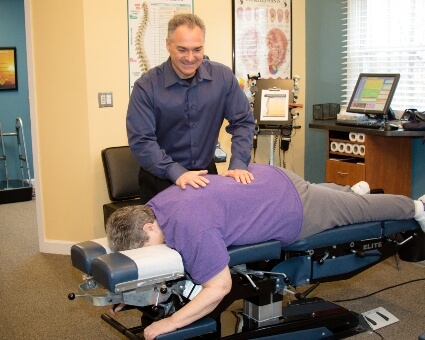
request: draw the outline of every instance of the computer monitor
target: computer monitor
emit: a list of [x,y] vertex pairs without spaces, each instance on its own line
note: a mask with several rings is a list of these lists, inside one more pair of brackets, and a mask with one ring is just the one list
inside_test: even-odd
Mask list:
[[353,93],[346,110],[348,112],[365,114],[372,118],[381,119],[385,118],[394,119],[394,116],[390,108],[390,105],[400,77],[400,74],[385,74],[361,73],[358,78]]
[[294,80],[290,79],[258,79],[256,82],[256,86],[258,90],[255,97],[253,112],[258,125],[263,128],[276,128],[291,124],[291,119],[290,115],[289,104],[293,102],[293,96]]

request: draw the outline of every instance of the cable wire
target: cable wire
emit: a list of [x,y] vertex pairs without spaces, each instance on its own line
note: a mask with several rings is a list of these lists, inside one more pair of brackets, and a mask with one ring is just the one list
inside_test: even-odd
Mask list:
[[375,292],[371,293],[370,294],[354,298],[341,300],[338,300],[332,301],[336,303],[353,301],[369,297],[378,293],[385,291],[389,289],[395,288],[403,285],[425,280],[425,278],[420,278],[422,279],[417,279],[409,281],[395,285],[384,288]]

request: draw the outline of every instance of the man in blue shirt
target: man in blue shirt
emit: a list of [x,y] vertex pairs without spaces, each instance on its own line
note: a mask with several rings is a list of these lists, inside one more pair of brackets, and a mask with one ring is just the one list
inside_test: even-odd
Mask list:
[[220,129],[225,118],[229,123],[225,130],[232,135],[231,157],[229,167],[236,181],[247,184],[254,178],[247,169],[251,156],[251,146],[255,125],[250,105],[231,70],[224,65],[204,59],[205,26],[202,20],[193,14],[181,14],[173,17],[168,24],[168,36],[166,40],[166,46],[170,56],[167,61],[145,73],[135,82],[129,104],[127,116],[127,131],[130,148],[140,165],[139,182],[142,203],[145,203],[159,192],[174,183],[184,189],[188,185],[195,188],[204,187],[209,183],[204,174],[217,172],[214,161],[214,155]]

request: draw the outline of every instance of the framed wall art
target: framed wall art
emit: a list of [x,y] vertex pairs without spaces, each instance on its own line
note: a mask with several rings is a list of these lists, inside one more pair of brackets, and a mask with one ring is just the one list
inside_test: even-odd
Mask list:
[[291,79],[291,60],[292,56],[291,41],[291,29],[292,25],[291,6],[291,0],[232,0],[233,22],[233,71],[243,89],[247,90],[248,83],[251,76],[256,77],[260,76],[263,79]]
[[16,47],[0,47],[0,90],[17,90],[18,86],[17,79],[17,74],[16,51]]

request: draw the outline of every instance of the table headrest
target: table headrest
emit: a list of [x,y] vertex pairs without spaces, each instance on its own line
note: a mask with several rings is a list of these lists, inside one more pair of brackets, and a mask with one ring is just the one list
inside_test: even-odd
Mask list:
[[73,266],[85,273],[92,276],[92,261],[96,258],[102,255],[107,254],[112,252],[109,246],[108,241],[106,237],[100,238],[75,244],[71,248],[71,259]]
[[[120,289],[119,284],[126,284],[126,288],[126,289],[135,288],[143,284],[176,279],[176,278],[185,276],[182,258],[178,252],[168,247],[164,244],[151,246],[114,253],[107,254],[100,256],[93,260],[92,265],[92,274],[94,279],[104,287],[113,292],[117,292]],[[130,281],[134,281],[134,283],[127,284]]]

